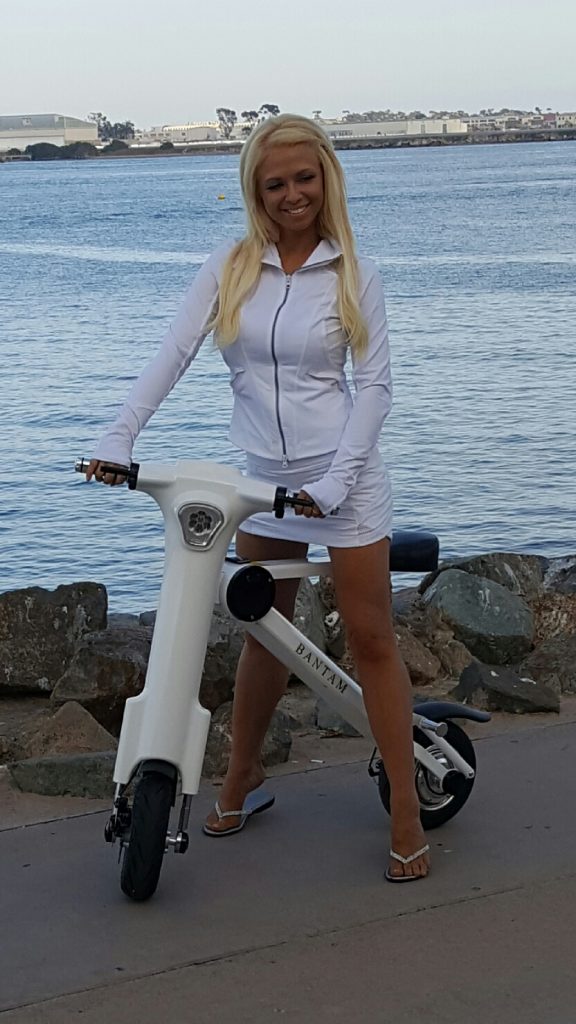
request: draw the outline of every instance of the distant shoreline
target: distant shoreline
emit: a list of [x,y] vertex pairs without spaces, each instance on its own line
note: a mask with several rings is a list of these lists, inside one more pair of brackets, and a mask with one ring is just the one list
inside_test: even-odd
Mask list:
[[[576,127],[569,128],[531,129],[453,133],[447,134],[360,136],[352,138],[337,138],[331,140],[337,151],[465,146],[571,141],[576,141]],[[239,140],[195,142],[169,148],[154,146],[127,147],[110,151],[102,150],[82,151],[81,144],[70,144],[80,147],[77,154],[34,156],[26,152],[16,154],[0,151],[0,163],[23,161],[114,159],[205,155],[239,155],[245,142]]]
[[[451,135],[393,136],[374,136],[332,140],[335,149],[339,151],[352,150],[418,148],[543,142],[576,141],[576,127],[563,129],[530,129],[514,131],[489,131],[478,133],[457,133]],[[184,147],[161,150],[154,147],[144,147],[99,154],[99,156],[112,159],[128,157],[150,156],[209,155],[240,154],[243,145],[241,141],[221,142],[191,143]]]

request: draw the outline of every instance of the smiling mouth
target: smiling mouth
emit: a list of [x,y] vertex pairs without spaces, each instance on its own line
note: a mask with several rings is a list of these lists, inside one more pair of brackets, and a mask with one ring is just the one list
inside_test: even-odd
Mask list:
[[285,209],[282,211],[290,216],[298,216],[304,213],[308,208],[309,204],[293,209]]

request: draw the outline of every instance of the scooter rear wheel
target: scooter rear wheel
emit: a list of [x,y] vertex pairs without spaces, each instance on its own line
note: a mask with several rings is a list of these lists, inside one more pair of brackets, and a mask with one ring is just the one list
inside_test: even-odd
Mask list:
[[[453,792],[444,792],[438,780],[419,762],[415,760],[415,782],[420,804],[420,816],[422,827],[426,830],[431,830],[445,823],[456,815],[467,801],[473,787],[475,777],[469,779],[459,774]],[[464,730],[450,720],[445,738],[472,768],[477,768],[474,747]],[[449,769],[453,767],[444,754],[421,730],[414,728],[414,740],[427,749],[444,767]],[[382,761],[378,761],[377,768],[379,794],[385,808],[390,814],[390,783]]]
[[136,901],[142,901],[151,897],[157,889],[165,850],[171,808],[174,801],[176,774],[175,769],[173,775],[154,770],[144,771],[135,788],[129,839],[124,849],[121,873],[121,887],[126,896]]

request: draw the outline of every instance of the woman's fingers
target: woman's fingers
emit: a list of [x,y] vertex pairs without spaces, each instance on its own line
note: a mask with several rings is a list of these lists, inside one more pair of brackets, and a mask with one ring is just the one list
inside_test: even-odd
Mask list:
[[123,484],[127,480],[126,471],[126,467],[93,459],[90,462],[86,471],[86,478],[88,482],[93,478],[100,482],[111,486]]
[[[295,511],[297,515],[303,515],[308,518],[323,518],[323,514],[315,503],[310,506],[300,507],[296,507]],[[314,501],[305,490],[300,490],[297,497],[309,502]]]

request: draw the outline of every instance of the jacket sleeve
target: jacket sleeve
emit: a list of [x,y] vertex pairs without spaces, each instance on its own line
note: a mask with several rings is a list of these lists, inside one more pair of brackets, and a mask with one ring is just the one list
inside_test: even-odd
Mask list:
[[218,272],[229,247],[223,247],[213,254],[199,270],[187,292],[178,313],[168,329],[157,354],[145,367],[131,389],[115,421],[100,439],[93,458],[129,466],[135,440],[148,421],[187,369],[199,350],[209,331],[209,325],[218,295]]
[[329,471],[319,480],[305,487],[322,512],[328,514],[342,504],[355,485],[360,472],[377,443],[385,419],[390,411],[392,403],[392,388],[387,320],[382,286],[378,270],[372,262],[363,260],[360,265],[360,308],[368,328],[368,345],[364,354],[359,358],[352,357],[353,377],[356,392],[353,406]]

